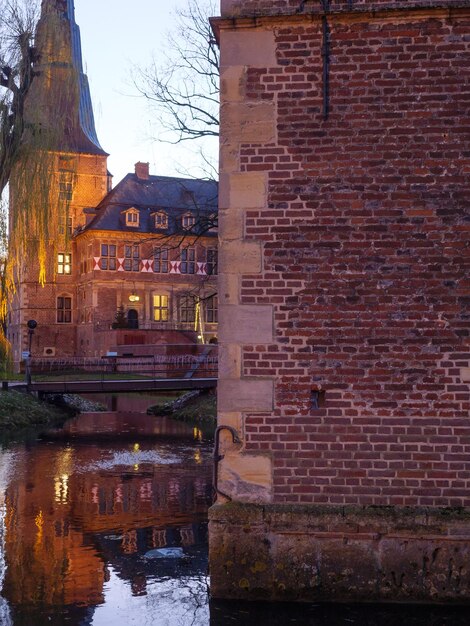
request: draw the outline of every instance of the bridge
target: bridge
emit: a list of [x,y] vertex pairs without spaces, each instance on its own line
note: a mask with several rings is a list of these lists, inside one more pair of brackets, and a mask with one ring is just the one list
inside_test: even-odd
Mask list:
[[48,381],[32,382],[28,387],[25,382],[22,386],[27,387],[29,391],[36,392],[40,395],[48,393],[69,393],[73,394],[88,393],[108,393],[154,391],[169,391],[180,390],[209,389],[217,387],[217,377],[207,378],[186,379],[182,378],[176,379],[161,379],[157,378],[141,379],[85,380]]
[[30,365],[30,382],[16,384],[15,388],[22,387],[42,395],[48,393],[104,393],[209,389],[217,387],[217,345],[200,345],[186,346],[157,346],[159,354],[136,356],[125,356],[109,355],[102,357],[32,358]]

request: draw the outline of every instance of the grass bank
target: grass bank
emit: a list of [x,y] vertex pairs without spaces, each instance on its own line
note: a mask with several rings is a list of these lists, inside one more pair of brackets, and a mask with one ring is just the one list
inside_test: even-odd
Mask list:
[[216,424],[217,411],[216,400],[216,395],[212,393],[202,393],[196,396],[193,392],[189,392],[176,400],[163,406],[157,405],[150,407],[147,412],[156,415],[167,415],[174,419],[187,422],[195,423],[199,422],[204,423]]
[[52,424],[68,418],[71,414],[70,410],[54,406],[46,402],[42,402],[30,395],[10,390],[12,391],[0,391],[0,429],[24,429],[32,426]]

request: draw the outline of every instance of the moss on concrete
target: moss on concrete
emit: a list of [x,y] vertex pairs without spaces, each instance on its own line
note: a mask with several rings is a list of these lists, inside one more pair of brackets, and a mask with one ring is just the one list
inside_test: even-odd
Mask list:
[[470,556],[470,510],[456,507],[443,509],[381,506],[348,507],[316,505],[255,504],[231,502],[212,506],[209,512],[209,546],[211,577],[211,592],[213,597],[247,600],[264,600],[326,602],[413,602],[470,604],[470,574],[467,566]]
[[463,520],[470,521],[470,509],[459,507],[399,507],[374,505],[370,506],[307,504],[258,504],[239,502],[228,502],[226,503],[213,505],[210,510],[213,519],[223,518],[227,516],[232,519],[239,518],[243,520],[247,518],[263,520],[272,515],[279,516],[291,516],[308,518],[313,517],[317,519],[334,516],[339,519],[358,519],[365,518],[369,520],[375,520],[378,524],[383,520],[391,520],[395,524],[398,518],[406,520],[412,520],[424,518],[430,522],[436,519],[441,519],[445,521],[454,520],[458,521]]

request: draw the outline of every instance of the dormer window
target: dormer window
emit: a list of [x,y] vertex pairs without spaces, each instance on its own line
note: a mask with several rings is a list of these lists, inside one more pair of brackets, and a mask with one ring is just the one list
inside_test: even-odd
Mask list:
[[166,212],[164,211],[159,211],[154,214],[155,224],[155,228],[158,229],[167,229],[168,227],[168,216]]
[[131,208],[124,212],[126,226],[133,227],[139,227],[139,212],[136,208]]
[[195,223],[195,216],[191,213],[187,213],[183,215],[182,220],[182,225],[183,229],[188,230],[192,229],[194,227]]

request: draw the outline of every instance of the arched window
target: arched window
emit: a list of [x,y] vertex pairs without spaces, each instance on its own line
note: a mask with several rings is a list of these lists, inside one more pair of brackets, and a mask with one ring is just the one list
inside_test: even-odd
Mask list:
[[62,295],[57,298],[57,307],[56,311],[57,315],[57,323],[72,323],[72,298],[67,295]]

